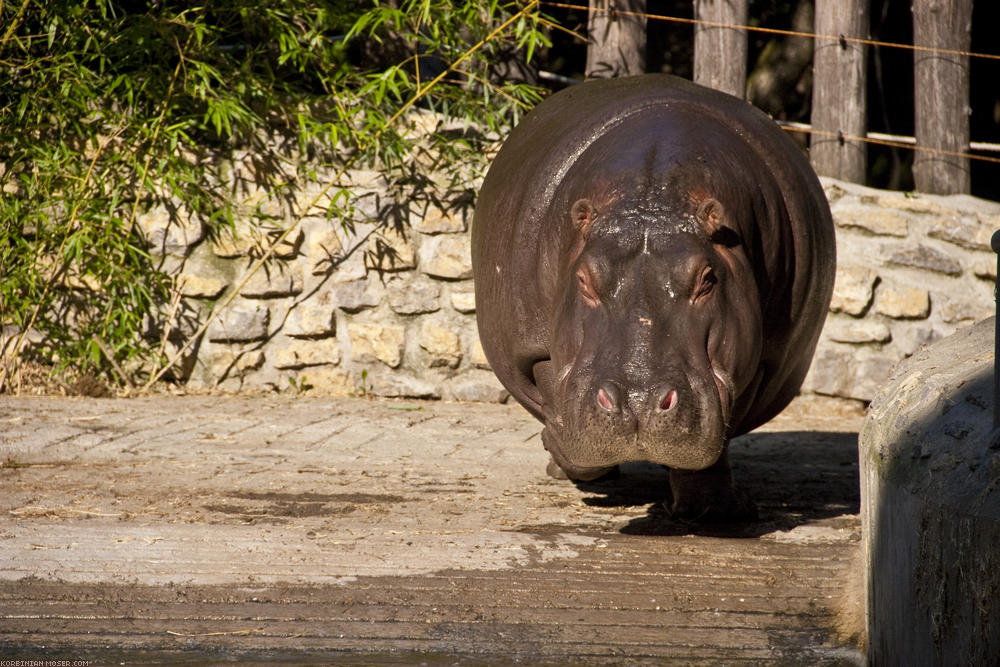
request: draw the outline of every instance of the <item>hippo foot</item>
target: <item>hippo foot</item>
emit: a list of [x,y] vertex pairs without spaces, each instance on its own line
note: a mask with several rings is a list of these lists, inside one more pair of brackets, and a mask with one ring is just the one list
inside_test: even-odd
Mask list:
[[673,502],[667,508],[672,519],[685,523],[712,524],[728,524],[752,522],[759,518],[756,506],[745,494],[733,485],[731,474],[726,466],[724,470],[687,471],[681,470],[670,470],[670,480]]
[[606,476],[611,476],[617,473],[617,466],[606,467],[602,468],[573,469],[568,471],[558,465],[551,456],[546,468],[546,473],[551,477],[555,479],[587,482],[594,481]]

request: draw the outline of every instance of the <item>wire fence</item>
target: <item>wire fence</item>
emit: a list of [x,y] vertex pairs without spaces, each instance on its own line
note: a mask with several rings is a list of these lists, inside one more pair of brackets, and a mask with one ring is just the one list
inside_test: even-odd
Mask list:
[[[916,52],[1000,61],[1000,54],[993,54],[892,42],[864,38],[720,22],[619,9],[592,8],[588,5],[542,0],[539,5],[557,8],[587,12],[591,11],[614,12],[623,16],[638,16],[651,20],[729,29],[788,37],[801,37],[834,42],[842,45],[855,44],[884,48],[891,48]],[[963,151],[953,151],[918,145],[914,137],[873,132],[869,132],[863,137],[814,129],[809,124],[777,121],[784,131],[804,133],[813,136],[834,138],[841,142],[852,141],[905,149],[934,154],[1000,164],[1000,158]],[[1000,144],[984,142],[970,142],[970,150],[1000,153]]]

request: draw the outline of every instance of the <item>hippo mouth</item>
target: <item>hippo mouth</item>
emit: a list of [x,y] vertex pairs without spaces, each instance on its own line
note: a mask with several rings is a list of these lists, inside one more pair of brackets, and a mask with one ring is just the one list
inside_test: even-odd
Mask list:
[[580,383],[581,372],[568,363],[559,374],[560,410],[545,420],[543,443],[557,465],[571,478],[586,481],[600,476],[616,465],[632,461],[647,461],[678,469],[699,470],[713,465],[722,453],[727,439],[734,392],[733,381],[728,373],[713,367],[711,376],[688,380],[668,389],[662,383],[653,388],[624,391],[610,383]]

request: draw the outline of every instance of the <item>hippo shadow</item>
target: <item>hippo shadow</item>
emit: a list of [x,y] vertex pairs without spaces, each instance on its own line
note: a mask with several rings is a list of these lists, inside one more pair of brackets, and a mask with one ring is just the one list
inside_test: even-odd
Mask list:
[[776,531],[787,531],[804,524],[858,513],[860,504],[858,465],[858,433],[848,432],[787,431],[752,433],[736,438],[730,443],[730,459],[737,488],[756,504],[759,517],[753,521],[729,524],[694,524],[674,519],[669,512],[669,471],[661,466],[648,463],[625,463],[614,473],[591,482],[576,482],[577,487],[591,495],[582,498],[585,504],[595,507],[632,507],[650,504],[646,516],[634,519],[621,529],[621,533],[637,535],[695,535],[754,538]]

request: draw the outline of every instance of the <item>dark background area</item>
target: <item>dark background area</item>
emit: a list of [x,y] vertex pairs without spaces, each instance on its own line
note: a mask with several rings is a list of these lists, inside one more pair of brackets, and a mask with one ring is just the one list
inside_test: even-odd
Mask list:
[[[870,131],[909,136],[914,132],[913,91],[913,52],[905,48],[868,47],[868,127]],[[971,141],[1000,143],[1000,60],[971,57],[971,92]],[[668,72],[688,79],[692,78],[693,25],[650,18],[647,28],[647,71]],[[911,170],[913,155],[912,150],[869,144],[867,185],[898,190],[911,190],[914,186]],[[913,43],[911,0],[872,0],[870,14],[870,36],[875,40],[904,44]],[[538,68],[582,81],[586,55],[586,45],[562,31],[552,31],[553,46],[539,55]],[[983,0],[974,3],[971,50],[975,53],[999,53],[1000,49],[994,30],[1000,23],[1000,3]],[[792,18],[799,3],[811,0],[750,0],[750,25],[781,29],[792,29]],[[1000,201],[1000,164],[971,160],[972,194]],[[783,97],[781,110],[767,109],[777,118],[808,123],[811,89],[806,77],[805,91],[788,89]],[[761,58],[770,44],[772,48],[789,38],[753,32],[749,35],[748,76],[757,68],[770,66]],[[648,14],[688,18],[693,17],[693,2],[689,0],[648,0]],[[561,25],[582,35],[586,34],[586,12],[543,5],[543,12],[559,20]]]

